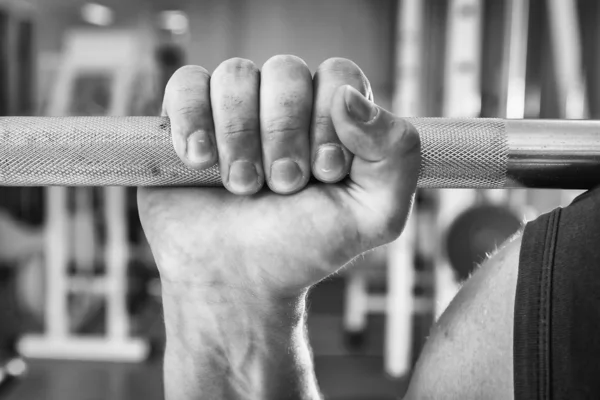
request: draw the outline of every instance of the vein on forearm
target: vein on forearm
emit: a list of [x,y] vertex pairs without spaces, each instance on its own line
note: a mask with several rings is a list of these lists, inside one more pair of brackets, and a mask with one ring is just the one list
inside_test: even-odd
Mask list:
[[264,399],[319,399],[312,369],[312,362],[304,329],[304,312],[300,317],[293,315],[297,310],[291,311],[292,316],[267,309],[260,309],[250,312],[233,306],[207,307],[196,301],[183,300],[165,296],[165,319],[167,331],[167,352],[165,362],[165,378],[168,390],[179,391],[173,398],[181,398],[181,393],[186,392],[186,398],[195,399],[199,397],[231,399],[259,398]]

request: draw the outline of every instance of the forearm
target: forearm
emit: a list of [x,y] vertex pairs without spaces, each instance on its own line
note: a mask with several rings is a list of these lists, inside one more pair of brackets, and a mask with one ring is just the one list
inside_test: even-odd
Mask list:
[[166,398],[179,400],[194,399],[288,399],[311,400],[319,399],[305,327],[304,315],[305,311],[304,297],[280,302],[264,301],[241,296],[222,297],[218,294],[164,286],[163,301],[167,339],[164,368]]

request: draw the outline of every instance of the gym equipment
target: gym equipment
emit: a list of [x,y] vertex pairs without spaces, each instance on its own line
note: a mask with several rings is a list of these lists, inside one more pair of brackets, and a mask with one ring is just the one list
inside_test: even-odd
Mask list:
[[520,119],[525,117],[525,87],[527,60],[529,17],[529,0],[509,0],[506,4],[507,8],[507,13],[511,18],[506,18],[504,56],[507,60],[506,65],[503,71],[503,82],[504,89],[499,113],[498,114],[510,119]]
[[0,395],[1,395],[10,389],[11,386],[21,380],[26,376],[27,372],[27,365],[23,359],[19,357],[15,357],[0,361]]
[[[42,254],[36,254],[14,268],[15,300],[18,309],[36,326],[43,326],[46,294],[45,281],[46,283],[45,261]],[[73,291],[80,295],[71,295],[67,303],[69,318],[69,331],[77,333],[88,331],[105,310],[101,298],[94,293],[93,276],[89,278],[89,283],[82,279],[73,283]],[[157,278],[158,273],[153,265],[149,265],[138,258],[134,258],[129,263],[127,270],[127,284],[126,299],[128,315],[136,316],[152,297],[152,289],[153,279]]]
[[552,47],[552,51],[559,106],[559,113],[558,117],[563,118],[575,119],[586,118],[588,114],[585,84],[583,76],[582,59],[582,52],[579,22],[577,15],[577,6],[575,0],[547,0],[547,6]]
[[0,210],[0,262],[14,265],[22,261],[30,258],[31,256],[41,252],[43,247],[43,232],[39,229],[33,228],[16,220],[5,211]]
[[[531,34],[529,38],[530,52],[527,62],[531,64],[528,68],[526,83],[526,97],[524,115],[531,118],[560,118],[583,119],[588,117],[586,92],[583,74],[580,22],[576,8],[585,3],[571,0],[540,0],[523,3],[530,3],[531,12]],[[537,215],[568,204],[580,193],[576,190],[558,190],[554,191],[542,190],[527,190],[527,202],[535,210]],[[586,53],[596,53],[591,47]],[[594,70],[591,64],[587,69]]]
[[[345,343],[354,348],[364,344],[368,313],[385,313],[386,317],[384,351],[384,367],[387,374],[392,377],[399,377],[408,373],[410,369],[413,323],[413,314],[423,310],[426,301],[423,297],[413,298],[414,270],[413,266],[415,242],[414,238],[417,218],[413,216],[407,221],[401,238],[385,247],[385,261],[387,276],[387,293],[383,295],[369,292],[369,276],[367,271],[375,267],[372,262],[365,268],[353,267],[346,275],[346,292],[344,316]],[[404,0],[399,2],[397,30],[396,72],[392,109],[397,115],[412,116],[422,115],[423,103],[422,87],[423,79],[423,29],[425,17],[424,4],[421,0]]]
[[[444,88],[442,108],[442,116],[454,118],[474,118],[480,116],[482,109],[481,79],[483,18],[483,0],[450,0],[448,4],[446,34],[443,39],[445,44],[445,63],[443,79]],[[422,207],[418,229],[423,234],[430,234],[429,241],[435,241],[436,246],[426,246],[427,241],[417,244],[422,247],[419,253],[425,271],[430,271],[433,284],[421,283],[422,287],[432,286],[434,303],[433,314],[435,319],[441,315],[459,290],[459,286],[454,277],[448,261],[443,255],[439,245],[444,232],[455,214],[475,200],[480,192],[473,190],[463,190],[450,189],[428,193],[428,207]],[[481,155],[490,162],[496,156],[473,149],[472,154]],[[448,171],[453,170],[453,166],[449,165],[444,167]],[[456,146],[462,139],[454,138]],[[453,159],[461,159],[461,156],[455,155]],[[475,186],[480,189],[486,188]]]
[[451,224],[446,233],[446,253],[458,281],[463,281],[467,280],[475,267],[520,229],[521,221],[515,213],[507,207],[490,204],[483,204],[470,207],[456,218]]
[[[590,59],[587,62],[586,69],[588,73],[586,81],[589,89],[590,110],[592,118],[600,118],[600,75],[598,72],[600,69],[600,52],[591,50],[582,52]],[[588,50],[590,48],[595,49],[598,43],[600,43],[600,30],[596,22],[600,16],[600,3],[594,1],[591,12],[585,13],[585,21],[582,25],[586,27],[592,27],[590,34],[586,36],[586,44]]]
[[[69,201],[69,193],[74,190],[63,187],[47,188],[46,211],[46,246],[43,260],[46,272],[44,296],[43,334],[22,336],[17,345],[19,353],[28,357],[120,361],[138,362],[146,359],[150,350],[149,342],[132,336],[127,300],[128,284],[128,266],[132,250],[129,246],[126,205],[126,190],[121,187],[107,187],[100,190],[101,213],[95,213],[92,194],[94,189],[76,187],[74,201]],[[54,116],[79,114],[120,116],[129,114],[134,95],[135,79],[143,68],[152,65],[140,54],[152,54],[138,34],[127,31],[97,32],[91,31],[74,31],[67,37],[65,54],[48,113]],[[105,317],[105,329],[99,334],[83,334],[76,329],[83,324],[78,318],[88,320],[97,315],[101,308]],[[103,220],[104,241],[97,238],[94,227],[98,220]],[[101,271],[97,273],[98,263]]]
[[[525,110],[527,58],[529,35],[529,23],[530,9],[529,0],[509,0],[504,3],[506,19],[504,24],[503,47],[502,57],[505,61],[500,75],[499,106],[495,116],[504,117],[511,119],[520,119],[525,117]],[[527,207],[527,190],[510,190],[504,193],[504,199],[499,199],[505,204],[514,207]]]
[[33,110],[34,86],[34,76],[33,72],[34,64],[34,7],[26,2],[18,1],[5,1],[0,3],[0,50],[2,54],[0,61],[0,115],[30,115]]
[[[453,271],[453,280],[460,282],[468,278],[476,264],[483,261],[487,253],[491,252],[520,228],[520,220],[511,209],[510,204],[521,209],[526,206],[525,190],[509,191],[485,190],[477,192],[476,197],[466,209],[454,209],[458,212],[445,230],[446,251],[444,255]],[[529,8],[528,0],[509,0],[501,3],[489,1],[485,4],[487,17],[492,17],[502,11],[505,17],[503,23],[484,31],[484,39],[492,40],[498,36],[503,37],[498,46],[492,50],[492,54],[487,53],[485,59],[488,63],[485,79],[496,79],[495,88],[493,82],[487,82],[488,95],[492,94],[497,101],[491,102],[494,107],[487,106],[488,115],[504,116],[514,119],[524,117],[525,80]]]
[[[192,171],[181,163],[174,151],[171,138],[169,120],[164,117],[120,117],[20,118],[0,118],[0,185],[64,185],[68,186],[95,185],[155,186],[188,185],[221,186],[218,166],[204,171]],[[597,184],[600,168],[600,121],[536,120],[407,118],[421,134],[423,160],[418,185],[422,188],[497,188],[524,187],[578,189],[589,189]]]
[[[552,52],[559,106],[559,118],[576,119],[585,119],[589,117],[588,98],[583,71],[582,40],[579,19],[577,15],[577,5],[575,0],[547,0],[547,6],[552,47]],[[559,191],[559,205],[568,205],[581,193],[577,191],[564,191]]]
[[[343,319],[345,343],[353,350],[360,348],[365,342],[366,338],[367,318],[369,314],[384,313],[387,311],[387,304],[386,295],[371,293],[369,289],[370,283],[380,276],[382,271],[386,266],[386,249],[382,247],[366,253],[362,255],[360,259],[354,261],[351,265],[344,269],[346,281],[345,286],[344,311]],[[390,354],[386,351],[386,360]]]
[[[37,254],[19,265],[15,269],[15,301],[21,313],[36,326],[43,326],[46,298],[46,291],[45,284],[47,277],[43,254]],[[73,332],[80,332],[92,320],[99,310],[101,305],[100,298],[92,293],[85,293],[87,294],[70,296],[67,302],[69,330]]]
[[[3,57],[0,63],[0,84],[3,89],[0,93],[0,115],[10,115],[10,91],[8,90],[11,79],[10,78],[10,69],[8,57]],[[8,53],[10,49],[8,40],[9,32],[10,15],[6,10],[0,9],[0,32],[3,39],[0,45],[2,51]]]
[[[415,280],[415,272],[414,263],[416,247],[416,233],[418,217],[418,208],[416,213],[407,221],[402,236],[387,246],[386,260],[387,264],[387,283],[388,287],[385,299],[385,313],[386,317],[384,351],[384,370],[391,377],[400,377],[409,373],[411,366],[411,350],[413,335],[413,314],[418,312],[417,308],[423,303],[423,298],[413,296],[413,287]],[[397,20],[396,82],[394,87],[393,112],[397,115],[416,117],[423,115],[424,101],[422,90],[424,78],[424,60],[423,53],[425,21],[425,3],[421,0],[403,0],[399,2]]]

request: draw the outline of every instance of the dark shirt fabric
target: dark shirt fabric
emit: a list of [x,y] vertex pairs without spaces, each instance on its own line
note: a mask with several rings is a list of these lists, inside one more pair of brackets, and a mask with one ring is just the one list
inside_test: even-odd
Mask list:
[[516,400],[566,399],[570,400],[589,399],[600,400],[600,186],[577,197],[568,207],[556,209],[528,223],[524,230],[520,254],[518,279],[515,302],[513,355],[514,359],[514,392]]

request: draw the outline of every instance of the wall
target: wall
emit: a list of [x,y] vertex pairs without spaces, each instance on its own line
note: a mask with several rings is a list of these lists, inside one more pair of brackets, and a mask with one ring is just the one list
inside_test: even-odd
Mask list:
[[[389,108],[390,102],[393,66],[393,46],[397,0],[307,0],[303,1],[281,0],[210,0],[173,2],[167,5],[159,0],[145,1],[110,1],[105,4],[112,5],[117,12],[117,27],[137,26],[144,15],[148,20],[160,9],[180,7],[189,13],[191,21],[191,33],[187,41],[189,63],[201,65],[211,71],[221,62],[232,57],[244,57],[252,60],[260,67],[270,57],[277,54],[294,54],[304,59],[313,72],[325,59],[335,56],[352,59],[361,67],[371,81],[377,103]],[[80,0],[34,0],[38,23],[37,36],[39,52],[46,54],[60,52],[62,37],[68,29],[82,25],[79,16]]]
[[256,0],[249,2],[242,0],[208,0],[191,3],[188,10],[191,16],[191,36],[194,40],[189,43],[189,62],[203,66],[212,72],[222,60],[237,56],[251,59],[260,67],[267,59],[276,54],[294,54],[304,59],[313,72],[326,59],[334,56],[348,58],[356,62],[363,70],[372,83],[376,100],[385,107],[389,107],[392,83],[394,26],[396,1],[386,0],[330,0],[326,1],[312,0],[299,1],[269,0]]

